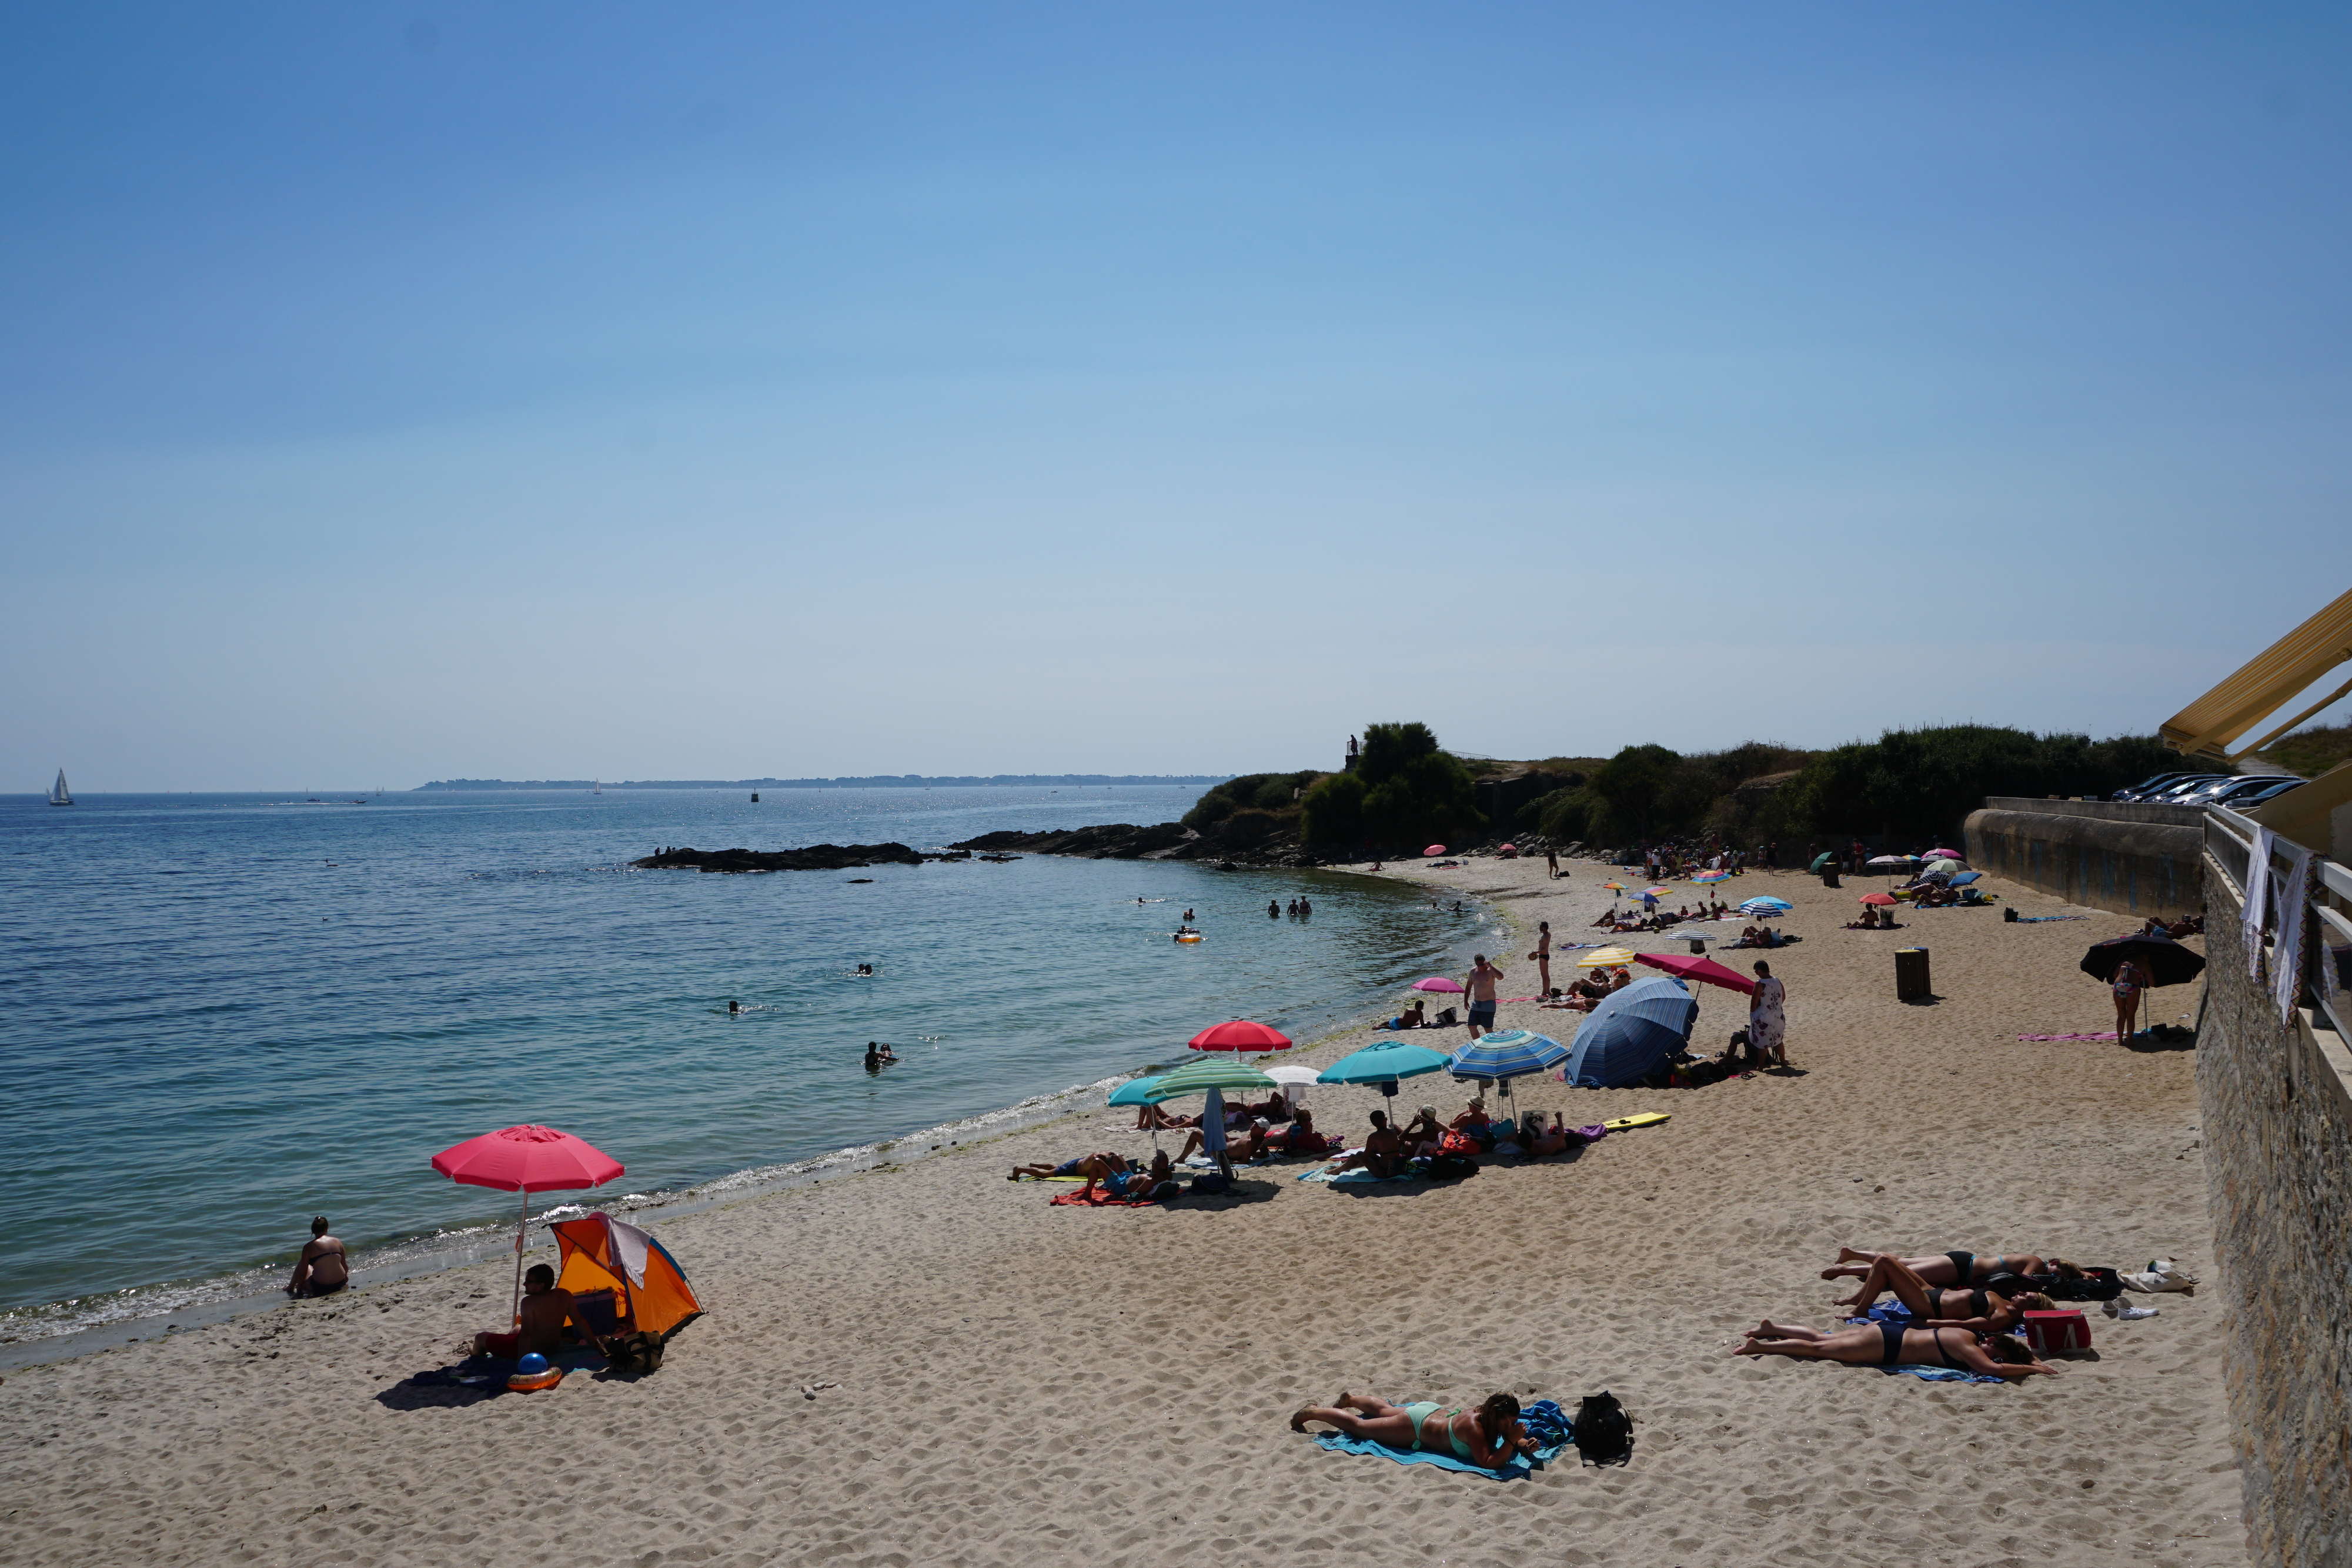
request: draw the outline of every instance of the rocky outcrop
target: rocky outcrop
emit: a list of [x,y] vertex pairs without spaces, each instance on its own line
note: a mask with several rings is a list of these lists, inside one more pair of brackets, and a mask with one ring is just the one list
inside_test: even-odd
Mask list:
[[1181,852],[1200,841],[1197,835],[1174,821],[1156,825],[1107,824],[1071,830],[1054,830],[1033,832],[1000,831],[952,844],[952,850],[988,852],[1024,851],[1095,858],[1141,859],[1199,858]]
[[629,862],[635,869],[692,869],[701,872],[740,873],[762,872],[851,869],[894,863],[920,865],[927,860],[955,860],[968,858],[963,855],[926,855],[902,843],[891,842],[873,845],[846,845],[819,844],[793,850],[757,852],[740,848],[705,852],[689,847],[674,848]]

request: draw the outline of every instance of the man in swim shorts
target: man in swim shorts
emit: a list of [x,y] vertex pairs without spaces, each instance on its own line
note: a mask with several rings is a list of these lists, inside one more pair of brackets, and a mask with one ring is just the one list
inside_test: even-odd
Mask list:
[[1465,977],[1465,989],[1468,1005],[1467,1019],[1470,1039],[1474,1041],[1494,1028],[1496,1004],[1496,987],[1502,974],[1500,967],[1489,963],[1484,954],[1475,954],[1473,971]]
[[568,1347],[563,1330],[568,1319],[589,1348],[597,1348],[599,1342],[581,1313],[578,1301],[570,1291],[557,1288],[553,1268],[544,1263],[532,1266],[524,1278],[519,1328],[511,1333],[483,1332],[475,1337],[475,1354],[512,1359],[532,1353],[551,1356]]

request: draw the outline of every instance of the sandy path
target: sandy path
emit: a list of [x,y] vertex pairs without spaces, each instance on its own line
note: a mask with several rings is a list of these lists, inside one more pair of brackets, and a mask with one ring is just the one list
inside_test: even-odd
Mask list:
[[[2218,1369],[2219,1298],[2161,1297],[2162,1317],[2126,1326],[2092,1316],[2100,1357],[2019,1387],[1938,1386],[1865,1370],[1728,1358],[1737,1331],[1765,1314],[1826,1325],[1832,1289],[1814,1276],[1839,1243],[2040,1250],[2132,1267],[2160,1252],[2210,1273],[2190,1051],[2017,1042],[2016,1034],[2107,1028],[2103,989],[2074,970],[2083,946],[2126,919],[2010,925],[1992,911],[1925,912],[1895,936],[1841,932],[1855,896],[1789,873],[1726,884],[1792,898],[1801,944],[1770,956],[1789,984],[1792,1076],[1667,1093],[1528,1089],[1524,1103],[1567,1106],[1577,1123],[1652,1107],[1675,1113],[1665,1126],[1608,1139],[1577,1161],[1360,1195],[1277,1177],[1220,1207],[1088,1212],[1048,1207],[1044,1189],[1002,1179],[1012,1160],[1150,1143],[1097,1113],[907,1166],[659,1224],[711,1308],[648,1380],[571,1376],[554,1394],[479,1400],[403,1384],[504,1310],[507,1273],[496,1264],[401,1282],[10,1375],[0,1392],[0,1554],[12,1563],[515,1561],[542,1552],[563,1563],[1139,1563],[1276,1560],[1455,1563],[2235,1564],[2244,1558]],[[1498,1386],[1573,1399],[1607,1385],[1640,1420],[1636,1458],[1622,1470],[1558,1466],[1514,1484],[1325,1453],[1286,1429],[1290,1409],[1343,1388],[1469,1401]],[[1540,917],[1576,938],[1607,873],[1584,862],[1548,886],[1540,864],[1482,862],[1425,879],[1499,898],[1526,935]],[[1891,947],[1917,938],[1932,947],[1938,1003],[1894,1001]],[[1318,1120],[1354,1130],[1377,1095],[1318,1089]],[[1718,1046],[1742,1005],[1721,992],[1704,998],[1701,1040]],[[2195,1010],[2186,987],[2157,994],[2159,1020]],[[1503,1018],[1541,1029],[1568,1019],[1522,1005]],[[1318,1045],[1321,1063],[1371,1037],[1360,1030]],[[2056,906],[2002,886],[2031,913]]]

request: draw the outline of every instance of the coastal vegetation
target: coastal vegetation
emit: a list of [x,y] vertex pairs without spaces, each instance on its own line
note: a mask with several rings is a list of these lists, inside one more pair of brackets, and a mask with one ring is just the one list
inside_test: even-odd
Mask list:
[[2352,723],[2331,726],[2316,726],[2289,735],[2260,753],[2264,759],[2307,778],[2314,778],[2352,757]]
[[1431,841],[1458,842],[1487,825],[1477,806],[1475,781],[1463,760],[1442,748],[1430,727],[1418,722],[1369,724],[1364,731],[1361,753],[1353,770],[1324,776],[1306,791],[1301,801],[1302,841],[1310,846],[1333,848],[1354,844],[1415,846]]

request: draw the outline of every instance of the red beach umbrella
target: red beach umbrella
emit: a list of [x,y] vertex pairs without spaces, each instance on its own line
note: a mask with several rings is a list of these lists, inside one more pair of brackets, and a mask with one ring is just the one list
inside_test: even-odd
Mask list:
[[1237,1019],[1216,1025],[1199,1033],[1188,1042],[1191,1049],[1206,1051],[1265,1052],[1290,1049],[1293,1043],[1288,1038],[1270,1027],[1253,1021]]
[[1882,892],[1874,892],[1862,897],[1859,902],[1866,905],[1887,906],[1895,904],[1898,901],[1891,894]]
[[519,1322],[520,1289],[530,1192],[593,1187],[625,1174],[623,1165],[580,1138],[549,1127],[527,1124],[498,1130],[453,1145],[432,1157],[432,1167],[458,1183],[519,1192],[522,1198],[521,1222],[518,1231],[514,1301]]
[[1661,955],[1635,954],[1636,962],[1669,972],[1682,977],[1751,994],[1756,990],[1755,982],[1729,968],[1702,956],[1689,955]]

